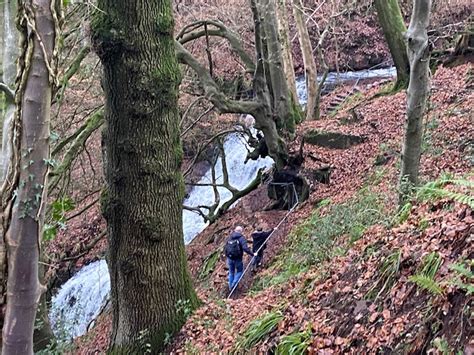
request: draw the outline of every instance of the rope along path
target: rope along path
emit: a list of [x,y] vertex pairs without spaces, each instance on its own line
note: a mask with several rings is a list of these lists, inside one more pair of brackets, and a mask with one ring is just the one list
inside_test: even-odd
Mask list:
[[[258,253],[265,246],[268,241],[273,235],[274,233],[279,227],[294,210],[299,203],[298,197],[294,183],[270,183],[272,185],[292,186],[295,199],[295,203],[294,204],[273,230],[270,235],[266,238],[263,244],[258,249],[255,253]],[[232,289],[226,299],[230,299],[230,298],[238,286],[238,285],[253,263],[255,256],[252,256],[251,260],[250,260],[242,274],[240,278]]]

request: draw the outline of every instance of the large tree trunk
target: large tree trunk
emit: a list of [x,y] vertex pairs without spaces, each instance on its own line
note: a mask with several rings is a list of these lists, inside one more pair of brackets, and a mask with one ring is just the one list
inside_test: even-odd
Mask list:
[[20,60],[21,80],[17,92],[18,114],[22,123],[20,151],[12,155],[20,158],[9,169],[19,171],[17,192],[7,235],[8,260],[7,308],[3,330],[3,354],[33,354],[33,331],[37,306],[44,287],[40,284],[38,274],[39,250],[43,205],[46,201],[45,180],[49,164],[49,124],[52,84],[54,76],[55,61],[53,57],[53,49],[55,45],[55,25],[53,13],[54,7],[49,0],[31,0],[20,3],[19,12],[20,26],[24,38]]
[[[2,65],[3,73],[3,82],[6,86],[6,90],[14,90],[16,75],[16,62],[18,55],[18,43],[19,37],[15,22],[17,7],[17,0],[8,0],[3,3],[4,22],[3,53],[3,61]],[[10,156],[10,149],[9,128],[15,112],[15,106],[14,97],[5,94],[6,102],[4,114],[2,118],[1,128],[2,132],[2,141],[0,165],[0,180],[3,182],[9,162]]]
[[106,123],[103,134],[105,175],[107,187],[103,194],[102,207],[108,226],[109,251],[108,262],[111,279],[112,323],[111,345],[117,351],[141,353],[140,344],[151,343],[155,353],[162,349],[166,335],[178,331],[184,322],[187,314],[179,304],[192,309],[198,304],[187,269],[182,227],[182,202],[184,195],[184,184],[180,169],[183,155],[179,132],[178,89],[181,76],[176,56],[173,34],[174,22],[170,0],[149,1],[141,0],[99,0],[97,12],[92,22],[92,38],[95,49],[102,62],[104,70],[103,84],[106,97],[105,115]]
[[270,156],[274,159],[277,170],[281,170],[285,167],[288,160],[288,154],[286,144],[280,137],[278,130],[278,117],[279,111],[274,112],[271,90],[271,78],[266,74],[270,70],[268,67],[268,52],[264,38],[266,35],[262,5],[255,0],[252,0],[252,10],[254,15],[256,52],[257,62],[253,85],[257,100],[260,104],[257,109],[252,112],[256,121],[256,128],[263,131]]
[[406,28],[398,2],[398,0],[375,0],[375,4],[377,11],[379,22],[382,28],[386,40],[389,47],[392,58],[397,71],[397,80],[395,85],[395,89],[407,88],[409,78],[409,64],[404,36]]
[[[3,82],[9,90],[13,90],[16,76],[16,61],[18,54],[18,32],[15,25],[16,7],[16,0],[9,0],[3,2],[3,23],[4,27],[3,32],[3,61],[2,65],[3,73]],[[15,111],[15,104],[11,97],[5,94],[5,105],[1,123],[2,131],[2,142],[0,158],[0,183],[3,183],[10,157],[10,141],[9,137],[10,127]],[[0,314],[4,314],[6,303],[7,267],[5,236],[1,233],[2,229],[0,228],[0,265]],[[3,327],[3,322],[4,318],[0,316],[0,327]]]
[[429,66],[430,52],[427,31],[431,6],[431,0],[415,0],[410,25],[406,34],[407,44],[407,50],[410,66],[410,80],[407,95],[407,117],[402,157],[401,180],[402,194],[406,193],[410,185],[416,185],[418,181],[421,151],[423,128],[422,123],[429,92],[430,74]]
[[294,66],[291,43],[289,37],[289,28],[287,6],[286,0],[277,0],[277,14],[279,33],[282,49],[282,53],[283,67],[286,78],[288,89],[291,95],[293,102],[298,103],[298,98],[296,84],[296,79],[294,70]]
[[319,96],[317,76],[317,68],[313,53],[313,50],[308,31],[304,17],[303,4],[301,0],[293,0],[293,8],[297,31],[303,58],[307,91],[306,119],[308,120],[319,119],[319,101],[318,94]]
[[257,52],[261,49],[261,53],[257,53],[257,57],[262,58],[263,64],[265,83],[271,98],[271,104],[272,114],[279,130],[290,134],[294,133],[299,112],[295,106],[298,104],[291,101],[290,97],[288,87],[284,71],[282,51],[278,29],[278,24],[275,4],[275,0],[255,0],[253,7],[255,25],[260,27],[260,38],[261,46],[256,46]]

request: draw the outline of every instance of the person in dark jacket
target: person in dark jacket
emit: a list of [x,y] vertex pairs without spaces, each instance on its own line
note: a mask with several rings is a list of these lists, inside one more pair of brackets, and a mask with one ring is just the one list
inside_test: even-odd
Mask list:
[[248,246],[245,238],[242,234],[243,229],[239,226],[237,226],[232,233],[228,239],[226,243],[225,249],[225,253],[227,258],[227,263],[229,270],[228,280],[229,286],[230,291],[237,285],[239,281],[242,276],[243,270],[243,251],[250,255],[254,257],[254,253],[252,253]]
[[257,254],[256,255],[254,259],[253,266],[254,270],[262,265],[264,249],[266,248],[266,244],[264,244],[266,240],[270,235],[276,228],[266,231],[265,232],[261,226],[259,226],[256,232],[252,233],[253,243],[253,252]]

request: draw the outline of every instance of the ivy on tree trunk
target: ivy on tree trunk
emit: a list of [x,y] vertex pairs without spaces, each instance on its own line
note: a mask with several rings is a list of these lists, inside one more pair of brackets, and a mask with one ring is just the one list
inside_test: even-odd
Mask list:
[[[33,334],[36,311],[44,288],[40,283],[38,273],[39,251],[41,227],[44,218],[43,205],[46,201],[45,180],[50,163],[49,158],[49,124],[52,88],[56,75],[55,71],[56,63],[55,57],[56,31],[58,24],[57,8],[52,0],[31,0],[19,2],[18,26],[21,30],[21,55],[19,59],[20,78],[16,93],[17,113],[13,124],[12,135],[13,142],[12,161],[8,170],[7,179],[2,188],[2,222],[4,227],[8,226],[6,237],[8,253],[7,307],[3,329],[3,354],[33,354]],[[9,209],[12,208],[11,220],[9,216]],[[11,192],[12,199],[8,198]]]
[[[10,0],[3,3],[3,48],[3,61],[2,65],[3,73],[3,80],[2,84],[5,85],[5,90],[12,90],[15,84],[16,74],[16,62],[18,55],[18,32],[15,25],[16,9],[16,0]],[[6,168],[9,163],[11,147],[9,138],[11,123],[15,113],[15,96],[13,91],[10,95],[6,95],[5,106],[2,113],[3,113],[1,125],[2,129],[2,141],[0,165],[0,180],[3,184],[6,174]],[[6,306],[7,267],[7,255],[5,235],[0,235],[0,313]],[[0,320],[0,325],[3,329],[3,316]]]

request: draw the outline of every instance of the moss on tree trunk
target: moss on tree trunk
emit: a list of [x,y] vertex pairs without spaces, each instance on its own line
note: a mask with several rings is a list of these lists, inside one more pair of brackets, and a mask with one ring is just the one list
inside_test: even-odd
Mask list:
[[165,336],[178,331],[184,322],[186,313],[175,306],[186,303],[191,310],[198,304],[187,269],[182,226],[182,202],[184,194],[184,184],[180,169],[183,155],[179,132],[178,91],[181,76],[175,52],[173,33],[174,24],[170,0],[151,1],[139,0],[98,0],[98,9],[92,24],[92,36],[95,49],[103,64],[106,101],[105,113],[106,125],[103,133],[105,173],[107,189],[102,208],[108,224],[109,251],[108,262],[111,279],[111,291],[113,326],[111,343],[116,352],[144,351],[138,348],[145,343],[151,344],[155,352],[163,348]]
[[409,80],[409,64],[404,36],[405,32],[407,31],[401,12],[398,2],[398,0],[375,0],[375,5],[377,10],[379,22],[383,30],[385,38],[389,47],[392,58],[397,71],[397,79],[394,90],[406,88]]

